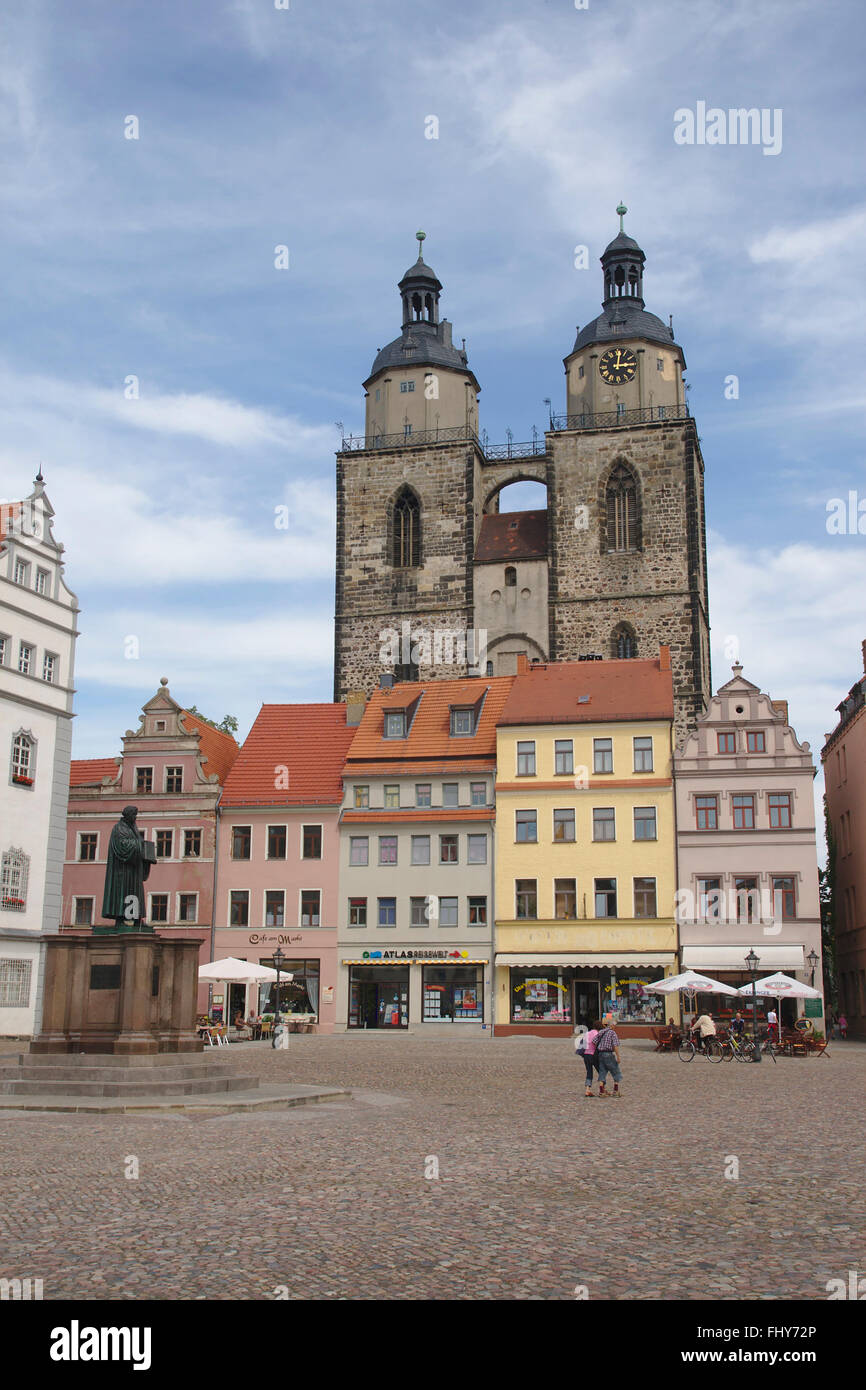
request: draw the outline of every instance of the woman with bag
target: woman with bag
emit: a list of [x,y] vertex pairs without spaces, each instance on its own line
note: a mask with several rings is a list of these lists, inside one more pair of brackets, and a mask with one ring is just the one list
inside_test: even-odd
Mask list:
[[599,1035],[600,1024],[596,1019],[588,1031],[582,1032],[575,1040],[575,1054],[583,1058],[586,1073],[584,1097],[589,1098],[593,1097],[592,1085],[593,1079],[593,1071],[597,1074],[599,1065],[596,1050],[596,1042]]

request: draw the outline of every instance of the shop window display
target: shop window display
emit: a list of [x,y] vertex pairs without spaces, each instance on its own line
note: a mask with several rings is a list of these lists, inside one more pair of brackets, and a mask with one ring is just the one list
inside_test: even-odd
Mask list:
[[430,1022],[481,1022],[483,1017],[483,978],[481,968],[474,966],[465,967],[423,966],[423,1020]]

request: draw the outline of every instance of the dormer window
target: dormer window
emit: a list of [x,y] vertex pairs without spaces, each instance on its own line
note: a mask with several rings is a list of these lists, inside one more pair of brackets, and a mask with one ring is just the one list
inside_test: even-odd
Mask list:
[[450,714],[450,733],[451,737],[472,736],[475,731],[475,710],[471,707],[466,708],[452,708]]
[[383,737],[393,739],[406,738],[406,710],[399,711],[387,711],[384,716],[384,728]]

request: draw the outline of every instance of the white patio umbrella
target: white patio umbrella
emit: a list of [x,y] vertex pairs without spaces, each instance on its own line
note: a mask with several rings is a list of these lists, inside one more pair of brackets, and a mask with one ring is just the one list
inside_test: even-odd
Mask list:
[[730,995],[735,995],[739,992],[734,988],[689,969],[679,975],[666,978],[654,983],[645,984],[644,989],[665,994],[677,992],[685,993],[689,1000],[690,1013],[694,1008],[694,998],[699,993],[716,993]]
[[[227,957],[199,968],[199,980],[210,982],[233,983],[268,983],[277,981],[277,971],[269,967],[231,957]],[[280,984],[292,982],[293,977],[292,972],[280,972]]]
[[[755,982],[754,992],[757,996],[774,998],[777,1002],[778,1040],[781,1041],[781,998],[822,998],[820,991],[781,972],[776,972]],[[739,994],[746,997],[752,997],[753,987],[750,983],[737,990]]]

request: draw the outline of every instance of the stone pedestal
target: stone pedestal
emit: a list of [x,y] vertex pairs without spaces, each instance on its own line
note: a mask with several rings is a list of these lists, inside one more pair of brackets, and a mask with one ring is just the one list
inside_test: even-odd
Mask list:
[[129,1055],[169,1052],[200,1052],[203,1046],[196,1029],[199,940],[192,938],[162,937],[149,933],[85,937],[47,936],[42,1031],[30,1044],[31,1053],[107,1053]]

